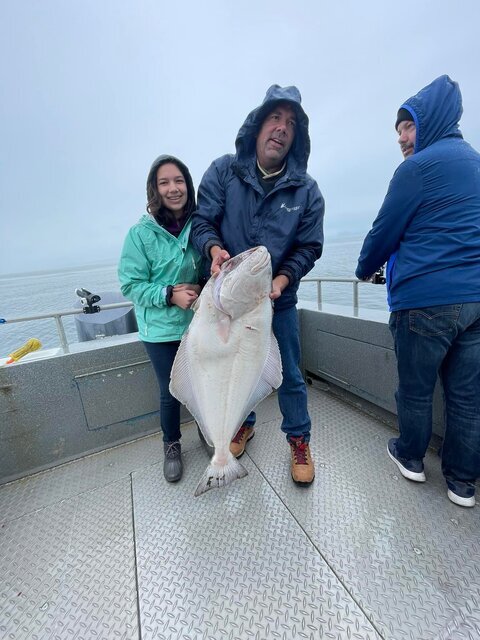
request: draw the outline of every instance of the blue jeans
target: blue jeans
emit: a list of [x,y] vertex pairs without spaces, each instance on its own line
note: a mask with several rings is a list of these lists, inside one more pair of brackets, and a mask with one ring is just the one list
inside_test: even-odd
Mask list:
[[432,432],[432,398],[438,374],[443,384],[445,415],[445,433],[442,451],[442,470],[447,482],[474,482],[480,475],[480,302],[437,306],[426,308],[393,312],[390,318],[390,327],[394,340],[398,366],[399,385],[396,396],[400,436],[397,443],[398,456],[410,459],[422,459],[426,452]]
[[[281,429],[286,434],[287,440],[292,436],[296,437],[303,436],[307,443],[310,439],[311,422],[307,408],[307,393],[306,386],[299,367],[300,355],[300,342],[297,310],[295,306],[274,312],[272,325],[273,331],[279,345],[282,363],[283,375],[283,381],[278,390],[278,397],[279,405],[283,418]],[[252,427],[255,423],[255,413],[251,412],[243,424]]]
[[160,389],[160,422],[163,433],[163,442],[172,442],[180,440],[181,435],[180,426],[180,404],[178,400],[171,395],[169,389],[170,375],[173,364],[180,342],[176,341],[173,342],[155,343],[143,342],[145,348],[154,368]]

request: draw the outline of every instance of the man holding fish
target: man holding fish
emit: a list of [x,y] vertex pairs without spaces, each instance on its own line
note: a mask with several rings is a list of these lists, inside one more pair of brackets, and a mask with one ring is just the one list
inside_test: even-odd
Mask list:
[[[309,446],[311,423],[307,408],[307,396],[305,384],[299,368],[300,348],[296,301],[300,279],[310,271],[322,253],[324,201],[317,184],[306,172],[310,148],[307,117],[301,105],[301,95],[297,88],[272,85],[268,90],[263,103],[248,115],[236,138],[236,153],[223,156],[213,162],[203,177],[198,194],[198,209],[192,220],[192,240],[197,249],[211,261],[211,274],[216,276],[224,262],[251,248],[263,245],[270,253],[273,277],[270,295],[274,309],[272,327],[280,349],[284,380],[277,392],[283,419],[281,427],[290,446],[292,480],[303,487],[313,483],[315,472]],[[254,435],[255,415],[252,411],[230,443],[230,451],[237,458],[243,454],[247,443]]]

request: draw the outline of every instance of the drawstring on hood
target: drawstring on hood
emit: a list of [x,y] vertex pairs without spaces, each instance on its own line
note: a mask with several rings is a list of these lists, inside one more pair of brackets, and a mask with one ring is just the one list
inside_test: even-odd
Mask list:
[[309,120],[301,105],[301,95],[296,86],[282,87],[275,84],[268,89],[261,105],[250,112],[239,131],[235,142],[236,150],[236,160],[238,164],[244,164],[256,157],[256,139],[259,131],[265,119],[273,110],[276,105],[283,102],[289,103],[295,111],[297,120],[295,135],[291,148],[287,157],[287,165],[289,169],[295,169],[300,173],[306,172],[310,149],[310,140],[308,130]]

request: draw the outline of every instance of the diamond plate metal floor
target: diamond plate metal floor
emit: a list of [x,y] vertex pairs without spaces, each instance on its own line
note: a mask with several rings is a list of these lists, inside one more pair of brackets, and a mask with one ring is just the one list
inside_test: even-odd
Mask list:
[[184,428],[185,478],[177,485],[167,485],[162,478],[160,437],[153,436],[103,452],[0,488],[0,638],[16,640],[80,639],[291,640],[301,639],[476,640],[480,639],[480,509],[461,509],[448,501],[438,459],[433,451],[426,456],[427,484],[410,483],[399,476],[384,450],[392,429],[319,388],[309,388],[309,400],[313,425],[312,448],[317,468],[315,484],[303,490],[290,481],[288,448],[280,431],[276,397],[269,397],[258,410],[258,431],[243,459],[250,475],[227,488],[193,499],[194,488],[209,460],[192,425]]

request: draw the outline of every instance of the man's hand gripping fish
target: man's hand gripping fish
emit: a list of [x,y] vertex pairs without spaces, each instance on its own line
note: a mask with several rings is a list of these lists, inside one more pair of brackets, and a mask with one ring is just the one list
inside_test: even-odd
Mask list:
[[281,359],[277,342],[272,331],[272,304],[270,298],[272,275],[270,255],[265,247],[260,246],[244,252],[225,262],[218,276],[210,278],[193,307],[195,314],[188,330],[184,335],[172,369],[170,387],[171,393],[186,406],[197,422],[208,444],[215,448],[214,456],[196,488],[195,497],[210,489],[225,486],[236,479],[246,476],[248,472],[230,452],[230,441],[252,409],[275,389],[281,385],[282,379]]

